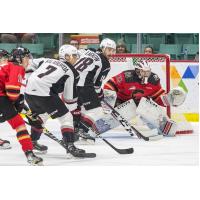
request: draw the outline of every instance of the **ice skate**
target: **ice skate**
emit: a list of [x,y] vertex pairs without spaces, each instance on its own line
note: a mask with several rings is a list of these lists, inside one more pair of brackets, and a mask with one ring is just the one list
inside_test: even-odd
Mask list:
[[33,149],[36,153],[45,154],[47,153],[48,147],[44,145],[40,144],[36,141],[31,142],[33,143]]
[[74,144],[75,143],[68,143],[67,146],[67,157],[70,158],[74,157],[81,158],[91,158],[96,157],[96,154],[94,153],[86,153],[85,150],[77,148]]
[[37,156],[31,151],[26,151],[25,154],[27,158],[27,161],[30,165],[35,166],[42,166],[43,164],[43,159]]

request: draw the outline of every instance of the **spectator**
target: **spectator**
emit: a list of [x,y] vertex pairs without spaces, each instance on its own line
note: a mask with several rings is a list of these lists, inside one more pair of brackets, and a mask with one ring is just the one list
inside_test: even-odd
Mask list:
[[1,34],[1,42],[4,43],[34,43],[36,36],[36,34],[34,33],[5,33]]
[[146,46],[144,49],[144,54],[153,54],[154,52],[154,51],[152,46]]
[[73,40],[70,40],[69,44],[77,48],[78,50],[79,48],[79,41],[75,39],[71,39]]
[[199,51],[198,51],[195,56],[194,61],[200,62],[199,61]]
[[126,46],[125,42],[121,39],[119,40],[118,40],[116,48],[116,53],[129,53]]

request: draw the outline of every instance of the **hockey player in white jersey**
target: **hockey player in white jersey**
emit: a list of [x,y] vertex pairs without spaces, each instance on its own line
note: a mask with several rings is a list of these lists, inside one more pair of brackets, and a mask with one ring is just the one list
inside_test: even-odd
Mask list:
[[[101,120],[104,115],[103,110],[101,106],[101,102],[103,98],[103,91],[101,87],[103,81],[107,76],[110,70],[110,64],[109,59],[116,51],[116,43],[112,40],[107,38],[102,41],[100,45],[100,49],[95,52],[90,50],[79,50],[80,57],[78,61],[74,64],[74,68],[79,72],[80,78],[77,85],[78,101],[79,108],[74,112],[75,123],[78,128],[84,129],[84,126],[80,126],[83,122],[86,126],[92,127],[93,130],[99,133],[105,132],[106,130]],[[66,103],[68,103],[65,91],[63,94],[63,98]],[[80,106],[82,114],[80,116]],[[64,48],[65,45],[60,48]],[[79,123],[81,119],[82,123]],[[86,130],[87,132],[87,127]]]
[[71,114],[68,109],[60,98],[58,94],[64,91],[67,97],[71,99],[71,103],[76,105],[77,97],[76,90],[76,86],[79,75],[74,69],[72,65],[77,61],[77,49],[69,44],[67,48],[61,49],[59,52],[59,56],[60,60],[50,59],[46,59],[36,71],[34,71],[28,79],[26,88],[25,93],[25,98],[32,112],[38,114],[44,123],[44,125],[49,116],[53,119],[57,118],[61,125],[61,129],[63,140],[65,144],[67,149],[67,153],[75,157],[87,157],[87,153],[85,153],[85,150],[79,149],[74,145],[74,135],[73,118]]

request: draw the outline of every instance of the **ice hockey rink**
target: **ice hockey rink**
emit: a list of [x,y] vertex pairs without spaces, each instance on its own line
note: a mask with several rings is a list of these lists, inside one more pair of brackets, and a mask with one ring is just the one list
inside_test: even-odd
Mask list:
[[[166,137],[158,141],[152,141],[148,142],[138,138],[129,136],[125,130],[121,127],[101,135],[118,148],[125,148],[134,147],[134,153],[127,155],[121,155],[116,152],[100,139],[97,139],[94,145],[89,145],[77,144],[77,146],[84,149],[88,152],[92,152],[97,154],[96,158],[76,159],[78,158],[67,159],[66,156],[65,149],[57,143],[43,134],[39,142],[48,146],[48,153],[44,155],[40,155],[44,160],[44,165],[47,166],[100,166],[120,166],[157,165],[157,166],[168,165],[175,166],[173,165],[191,166],[198,165],[199,161],[199,127],[198,123],[191,123],[194,129],[194,133],[190,134],[177,135],[176,137]],[[12,145],[12,149],[6,150],[0,150],[0,166],[24,166],[28,165],[15,135],[15,131],[12,130],[6,122],[0,125],[1,139],[6,139],[10,141]],[[61,135],[59,131],[59,123],[55,120],[48,120],[47,125],[48,130],[61,140]]]

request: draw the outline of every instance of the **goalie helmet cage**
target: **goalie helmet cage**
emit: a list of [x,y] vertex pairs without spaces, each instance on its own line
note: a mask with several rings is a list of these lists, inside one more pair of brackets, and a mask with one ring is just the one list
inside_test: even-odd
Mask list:
[[[170,55],[166,54],[115,54],[110,58],[111,66],[114,65],[118,67],[118,68],[113,75],[112,69],[113,70],[111,67],[111,76],[112,76],[116,75],[125,70],[132,69],[133,69],[134,63],[135,63],[141,60],[145,60],[148,61],[149,65],[151,66],[152,72],[156,73],[159,77],[161,80],[161,84],[167,93],[170,91]],[[192,133],[193,131],[191,125],[185,120],[184,122],[180,123],[180,131],[178,127],[178,129],[177,133],[182,134]],[[171,110],[169,105],[166,110],[168,116],[171,118]],[[118,66],[115,64],[118,63]],[[124,63],[124,65],[121,64]]]

